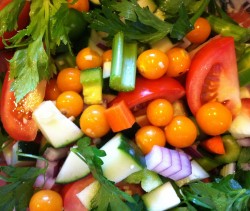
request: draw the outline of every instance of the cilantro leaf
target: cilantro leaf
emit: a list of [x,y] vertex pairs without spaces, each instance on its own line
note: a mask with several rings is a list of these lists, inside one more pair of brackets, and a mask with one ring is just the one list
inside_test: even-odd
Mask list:
[[234,175],[229,175],[220,179],[216,179],[215,182],[208,183],[198,182],[192,183],[182,188],[182,192],[184,196],[184,201],[188,202],[189,201],[193,203],[198,206],[199,206],[213,210],[222,211],[226,210],[230,211],[237,210],[248,210],[248,203],[250,199],[250,190],[242,188],[240,184],[234,179]]
[[38,176],[45,173],[45,169],[43,169],[32,167],[22,167],[4,166],[0,166],[0,171],[4,172],[7,176],[0,176],[0,179],[8,182],[8,184],[0,187],[0,193],[1,197],[0,204],[0,210],[9,211],[13,211],[15,207],[15,211],[26,211],[27,208],[31,197],[33,195],[34,191],[33,185],[37,177]]
[[94,177],[100,184],[100,188],[98,192],[92,201],[92,206],[94,210],[110,210],[108,209],[115,210],[121,210],[126,211],[130,210],[124,201],[124,200],[133,204],[134,200],[132,197],[115,186],[113,182],[109,181],[103,174],[101,166],[103,162],[101,158],[106,155],[105,151],[101,150],[90,144],[91,139],[88,137],[84,137],[79,139],[77,143],[77,147],[70,150],[77,154],[88,166],[91,172]]

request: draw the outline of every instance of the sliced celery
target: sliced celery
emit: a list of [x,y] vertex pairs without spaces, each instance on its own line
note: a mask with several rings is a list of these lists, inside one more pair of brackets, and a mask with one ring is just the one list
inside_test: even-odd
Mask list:
[[131,42],[129,43],[124,40],[124,35],[122,32],[118,32],[115,36],[113,42],[112,49],[113,53],[111,69],[110,80],[109,84],[111,88],[117,91],[132,91],[135,87],[136,70],[137,50],[137,43],[135,42]]
[[249,28],[245,28],[228,21],[224,19],[217,17],[213,15],[209,15],[207,19],[211,25],[213,31],[224,36],[230,36],[234,37],[234,40],[238,42],[245,42],[249,40],[250,38],[250,30]]
[[250,83],[250,62],[249,64],[250,58],[250,47],[247,47],[244,54],[239,58],[238,63],[238,73],[240,85],[241,86],[249,85]]

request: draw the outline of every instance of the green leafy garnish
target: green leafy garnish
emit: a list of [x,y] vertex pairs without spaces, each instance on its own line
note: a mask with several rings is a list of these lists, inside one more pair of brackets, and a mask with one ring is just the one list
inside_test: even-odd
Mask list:
[[9,211],[13,211],[14,209],[17,211],[26,211],[27,208],[29,204],[30,199],[34,193],[34,189],[33,186],[35,181],[38,176],[45,173],[45,169],[43,169],[32,167],[22,167],[4,166],[0,166],[0,172],[2,172],[7,175],[5,176],[0,175],[0,179],[6,181],[8,184],[0,187],[0,194],[1,198],[0,203],[0,210]]
[[229,175],[221,179],[217,179],[213,182],[208,183],[198,182],[192,183],[187,186],[184,186],[182,189],[184,200],[191,208],[192,205],[188,202],[191,202],[196,205],[205,208],[212,210],[220,211],[249,210],[248,203],[250,199],[250,189],[245,189],[234,179],[234,175]]
[[[70,50],[70,42],[68,36],[69,28],[64,24],[68,14],[67,0],[38,0],[30,2],[30,23],[26,28],[21,30],[14,36],[8,40],[11,44],[5,48],[17,48],[14,56],[10,61],[10,77],[15,79],[11,87],[15,94],[18,103],[26,94],[35,89],[38,83],[42,80],[48,80],[57,71],[52,61],[51,56],[54,52],[55,54],[56,47],[62,43],[69,46]],[[5,7],[0,12],[1,27],[0,33],[16,28],[17,18],[25,1],[23,0],[19,0],[15,1],[12,1]],[[5,15],[9,11],[12,17]]]
[[85,15],[87,20],[89,23],[90,28],[100,31],[106,32],[108,35],[107,39],[111,39],[119,32],[123,32],[125,36],[125,40],[132,41],[137,41],[143,43],[155,42],[169,35],[173,39],[181,40],[189,31],[193,29],[194,22],[204,11],[210,0],[204,0],[200,2],[199,6],[191,17],[190,17],[184,4],[180,4],[178,7],[178,12],[175,17],[171,20],[165,19],[168,21],[165,21],[159,18],[146,7],[142,8],[137,2],[136,0],[131,0],[111,1],[103,0],[101,7],[90,11],[90,12]]
[[128,211],[130,210],[125,201],[132,203],[136,202],[132,197],[115,186],[113,182],[109,181],[104,175],[101,167],[103,163],[101,157],[106,155],[105,151],[99,149],[92,145],[90,145],[91,141],[90,137],[84,137],[79,139],[77,143],[77,147],[70,149],[79,156],[88,166],[93,176],[100,184],[100,188],[98,192],[92,200],[92,209],[101,211],[106,210],[119,210]]
[[7,4],[0,14],[0,36],[1,38],[5,31],[11,31],[18,28],[17,24],[18,16],[23,8],[25,4],[25,0],[15,0],[15,3],[11,3]]

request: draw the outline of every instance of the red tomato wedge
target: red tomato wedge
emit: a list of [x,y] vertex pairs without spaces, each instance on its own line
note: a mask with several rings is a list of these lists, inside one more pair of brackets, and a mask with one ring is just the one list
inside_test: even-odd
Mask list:
[[108,106],[110,106],[123,100],[127,105],[130,109],[136,107],[140,107],[140,105],[147,102],[157,98],[164,98],[172,102],[177,101],[175,100],[179,99],[185,95],[185,90],[183,86],[176,80],[172,78],[164,76],[160,78],[153,80],[147,79],[142,77],[138,77],[136,80],[135,90],[128,92],[119,92],[119,93],[115,99],[110,102]]
[[232,37],[218,37],[211,40],[198,51],[194,56],[191,63],[190,69],[188,72],[186,82],[186,91],[187,101],[191,112],[195,115],[198,109],[205,103],[211,101],[217,101],[222,103],[226,105],[230,110],[234,117],[240,111],[241,105],[239,86],[236,58],[234,40]]
[[240,25],[246,28],[250,27],[250,13],[246,10],[247,8],[244,9],[242,6],[238,11],[234,11],[231,13],[229,13],[229,16]]
[[45,93],[46,83],[45,81],[40,82],[36,89],[28,94],[27,94],[25,98],[21,100],[17,105],[15,99],[14,92],[10,91],[11,85],[13,80],[9,79],[9,71],[7,71],[5,77],[2,89],[1,102],[1,120],[4,128],[9,135],[15,140],[32,141],[36,138],[38,128],[35,122],[32,118],[32,113],[35,108],[43,101]]
[[64,206],[64,211],[87,211],[87,210],[83,205],[76,195],[93,182],[95,181],[94,177],[91,175],[89,175],[85,177],[84,178],[72,183],[67,184],[62,190],[62,194]]

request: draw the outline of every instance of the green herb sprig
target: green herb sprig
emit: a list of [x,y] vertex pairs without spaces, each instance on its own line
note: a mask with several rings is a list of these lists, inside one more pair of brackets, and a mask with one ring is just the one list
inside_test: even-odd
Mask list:
[[133,197],[122,191],[114,185],[114,183],[108,180],[104,175],[101,167],[104,162],[100,158],[106,155],[105,151],[99,149],[92,145],[90,145],[91,141],[90,137],[84,137],[77,141],[77,147],[70,149],[77,155],[87,164],[93,176],[100,184],[100,188],[95,196],[92,201],[92,206],[94,210],[100,210],[98,211],[107,210],[119,210],[128,211],[130,210],[128,206],[125,202],[135,203]]

